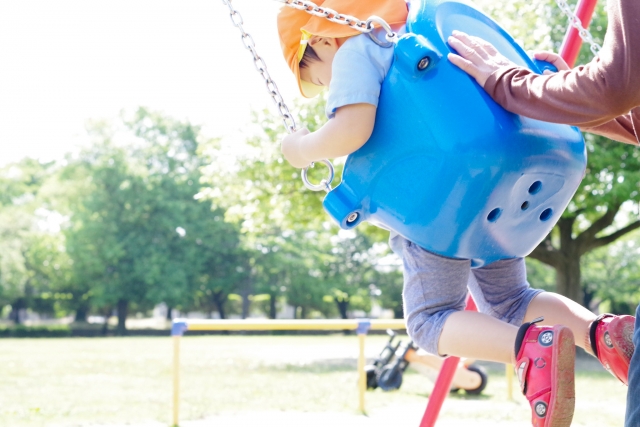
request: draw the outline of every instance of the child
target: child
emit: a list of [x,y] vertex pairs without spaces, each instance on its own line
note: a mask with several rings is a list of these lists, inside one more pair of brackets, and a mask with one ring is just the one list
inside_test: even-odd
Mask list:
[[[514,364],[524,393],[531,403],[533,426],[557,427],[570,425],[574,404],[574,336],[578,337],[578,345],[595,355],[621,381],[626,382],[629,358],[633,350],[627,332],[633,329],[633,317],[607,315],[598,317],[578,304],[559,295],[532,289],[527,282],[524,258],[504,260],[471,270],[469,260],[446,258],[427,251],[398,235],[390,237],[391,247],[403,258],[404,268],[403,302],[409,335],[420,347],[433,354],[458,356]],[[318,131],[311,133],[304,129],[288,136],[282,142],[282,153],[294,167],[304,167],[315,161],[347,155],[361,147],[371,135],[381,85],[393,59],[393,49],[380,47],[369,38],[353,29],[286,7],[278,15],[278,28],[284,55],[298,82],[302,94],[307,97],[315,96],[324,87],[329,87],[326,111],[330,120]],[[376,14],[396,28],[405,22],[407,13],[405,0],[325,0],[321,5],[363,19]],[[467,288],[471,291],[481,313],[464,311]],[[539,326],[540,316],[554,326]]]

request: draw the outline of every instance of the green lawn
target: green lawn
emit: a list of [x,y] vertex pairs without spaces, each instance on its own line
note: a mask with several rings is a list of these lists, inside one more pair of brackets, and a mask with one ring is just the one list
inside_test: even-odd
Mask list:
[[[55,339],[0,339],[0,427],[128,425],[152,426],[169,425],[171,418],[171,386],[172,340],[168,338]],[[181,420],[211,419],[211,425],[225,425],[213,421],[233,418],[234,414],[259,414],[283,419],[281,426],[293,425],[286,422],[288,414],[343,414],[346,419],[354,419],[357,405],[356,372],[357,339],[352,336],[333,335],[329,336],[223,336],[187,337],[182,340],[182,373]],[[483,396],[474,398],[459,394],[450,396],[443,408],[439,425],[448,426],[475,424],[529,426],[530,413],[527,404],[514,382],[514,400],[508,400],[504,369],[499,365],[487,364],[490,371],[489,385]],[[622,426],[627,389],[591,360],[578,360],[575,426]],[[394,416],[397,425],[416,425],[434,383],[423,375],[409,371],[400,390],[394,393],[368,392],[366,404],[370,416],[367,422]],[[384,335],[367,338],[367,356],[375,356],[385,341]]]

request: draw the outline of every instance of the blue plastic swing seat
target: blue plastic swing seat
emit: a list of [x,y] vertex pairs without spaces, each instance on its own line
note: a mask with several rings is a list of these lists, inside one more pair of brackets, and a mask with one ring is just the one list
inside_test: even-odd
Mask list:
[[[546,236],[560,217],[583,178],[586,165],[586,151],[582,135],[576,128],[534,120],[508,112],[494,102],[473,79],[450,63],[445,57],[451,50],[445,41],[453,30],[460,30],[487,40],[513,62],[539,72],[541,71],[507,33],[488,17],[464,2],[445,0],[412,0],[407,25],[407,33],[396,44],[393,64],[383,84],[373,134],[363,147],[347,158],[341,184],[328,193],[323,203],[326,210],[344,229],[351,229],[364,220],[392,230],[429,251],[448,257],[472,260],[472,266],[477,267],[499,260],[528,255]],[[427,56],[430,64],[422,71],[418,65]]]

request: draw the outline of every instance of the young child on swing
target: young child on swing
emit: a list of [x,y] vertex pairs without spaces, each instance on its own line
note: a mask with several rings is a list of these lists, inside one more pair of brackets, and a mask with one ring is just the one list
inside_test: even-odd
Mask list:
[[[531,288],[527,282],[524,258],[503,260],[472,270],[470,260],[448,258],[429,252],[399,235],[391,235],[391,248],[402,257],[404,268],[403,302],[408,333],[417,345],[432,354],[456,356],[514,364],[524,393],[531,404],[533,425],[537,427],[570,426],[574,407],[574,361],[576,344],[597,357],[610,372],[626,384],[629,360],[634,348],[626,331],[633,330],[633,317],[606,315],[597,316],[578,304],[560,295]],[[349,155],[365,144],[372,132],[381,85],[393,61],[393,49],[379,46],[368,36],[348,27],[284,6],[278,17],[278,29],[284,56],[296,78],[303,97],[314,97],[325,87],[329,88],[326,111],[329,121],[314,133],[302,129],[284,138],[281,151],[292,166],[301,168],[319,160]],[[325,0],[314,3],[364,20],[373,15],[379,16],[400,32],[406,23],[407,7],[405,0]],[[471,292],[480,312],[464,311],[467,290]],[[549,326],[540,325],[541,317]]]

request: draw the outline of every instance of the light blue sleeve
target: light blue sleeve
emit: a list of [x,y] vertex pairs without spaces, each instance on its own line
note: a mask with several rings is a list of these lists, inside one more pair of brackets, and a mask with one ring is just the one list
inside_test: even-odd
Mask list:
[[391,65],[393,57],[393,48],[384,48],[377,45],[366,35],[358,35],[347,40],[336,53],[332,66],[332,76],[326,106],[326,113],[328,118],[333,118],[337,109],[343,106],[360,103],[368,103],[377,107],[382,83]]

